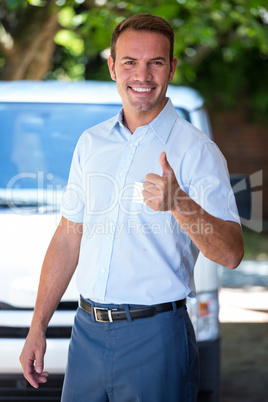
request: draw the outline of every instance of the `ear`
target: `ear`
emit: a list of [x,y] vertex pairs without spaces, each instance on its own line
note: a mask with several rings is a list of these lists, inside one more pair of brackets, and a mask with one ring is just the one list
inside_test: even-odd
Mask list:
[[174,57],[171,64],[171,69],[169,78],[169,82],[172,81],[177,67],[178,61],[179,60],[175,57]]
[[111,55],[110,55],[108,59],[108,64],[110,75],[112,79],[112,80],[116,81],[115,68],[115,64],[113,59]]

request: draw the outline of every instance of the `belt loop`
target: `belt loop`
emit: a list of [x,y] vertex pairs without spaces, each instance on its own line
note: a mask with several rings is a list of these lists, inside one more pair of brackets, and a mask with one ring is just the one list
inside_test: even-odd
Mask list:
[[176,302],[172,302],[173,311],[173,315],[174,315],[177,309]]
[[127,319],[129,322],[133,321],[132,317],[130,313],[129,305],[124,305],[124,308],[126,313]]
[[96,322],[95,314],[94,309],[95,305],[93,301],[89,300],[87,301],[90,303],[91,307],[91,317],[93,322]]

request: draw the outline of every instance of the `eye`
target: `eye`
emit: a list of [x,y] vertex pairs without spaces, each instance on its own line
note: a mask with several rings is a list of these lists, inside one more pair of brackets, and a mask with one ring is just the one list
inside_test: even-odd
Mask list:
[[124,63],[127,65],[134,65],[135,62],[131,60],[129,60]]
[[156,60],[152,61],[152,64],[155,65],[162,65],[163,64],[162,61]]

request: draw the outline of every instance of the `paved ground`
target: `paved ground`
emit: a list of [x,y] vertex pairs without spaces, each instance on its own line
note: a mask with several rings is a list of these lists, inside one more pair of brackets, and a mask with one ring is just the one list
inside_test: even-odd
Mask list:
[[222,271],[222,288],[220,292],[220,303],[221,307],[220,318],[222,325],[222,385],[221,402],[268,402],[268,392],[267,388],[268,382],[268,261],[257,263],[253,261],[244,261],[236,271],[232,271],[226,270]]

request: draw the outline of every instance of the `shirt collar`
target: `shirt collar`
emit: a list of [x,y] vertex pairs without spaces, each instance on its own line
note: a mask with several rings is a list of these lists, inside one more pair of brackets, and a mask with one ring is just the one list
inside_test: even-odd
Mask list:
[[171,98],[167,98],[167,102],[165,106],[159,114],[149,125],[152,129],[157,137],[158,137],[164,145],[167,141],[172,128],[178,116],[178,115],[170,99]]
[[117,115],[110,119],[110,125],[108,130],[107,131],[107,137],[111,134],[112,134],[114,129],[116,129],[117,125],[119,125],[123,126],[123,108],[121,108]]
[[[148,126],[152,129],[154,133],[160,140],[164,144],[167,142],[169,135],[174,124],[178,116],[178,115],[170,99],[171,98],[167,98],[167,102],[165,106],[159,114]],[[111,121],[111,125],[110,129],[107,134],[108,136],[117,125],[123,125],[123,107],[119,112]]]

